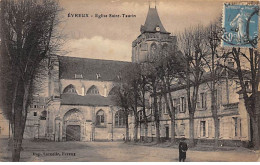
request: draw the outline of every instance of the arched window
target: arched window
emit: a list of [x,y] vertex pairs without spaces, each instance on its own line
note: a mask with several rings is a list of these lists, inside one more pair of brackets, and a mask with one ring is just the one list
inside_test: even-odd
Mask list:
[[104,112],[103,110],[99,110],[96,114],[96,125],[99,126],[104,126],[105,125],[105,121]]
[[121,110],[120,110],[116,112],[115,117],[115,127],[125,127],[126,123],[126,118],[124,112]]
[[157,55],[157,45],[154,43],[153,43],[150,48],[150,57],[148,58],[152,59],[156,57]]
[[114,87],[110,90],[110,91],[108,95],[116,95],[117,91],[118,93],[119,88],[120,87],[116,86]]
[[47,111],[45,110],[41,112],[40,120],[46,120],[47,116]]
[[77,94],[75,87],[71,84],[67,86],[63,91],[63,93]]
[[88,89],[87,94],[89,94],[98,95],[99,93],[99,92],[96,86],[94,85],[92,86]]

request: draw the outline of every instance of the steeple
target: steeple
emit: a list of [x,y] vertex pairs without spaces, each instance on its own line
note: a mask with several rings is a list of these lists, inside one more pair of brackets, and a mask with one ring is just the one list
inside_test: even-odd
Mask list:
[[162,33],[168,33],[163,26],[157,11],[156,5],[155,8],[151,8],[149,5],[149,8],[145,23],[145,24],[141,26],[141,33],[148,32],[156,32],[160,31]]
[[176,46],[176,37],[170,35],[170,33],[165,30],[164,26],[163,26],[157,11],[156,2],[154,8],[151,8],[150,4],[150,0],[149,2],[149,8],[147,16],[144,25],[141,25],[141,30],[140,28],[141,33],[137,38],[137,39],[132,42],[132,61],[134,62],[141,63],[151,61],[156,58],[160,56],[165,56],[168,52],[169,49],[173,50]]

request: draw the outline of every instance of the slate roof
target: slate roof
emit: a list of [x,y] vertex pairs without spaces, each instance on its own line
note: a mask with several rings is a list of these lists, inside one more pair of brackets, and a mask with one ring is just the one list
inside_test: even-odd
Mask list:
[[77,105],[94,106],[105,106],[114,105],[114,101],[113,103],[111,96],[105,97],[104,97],[100,95],[87,95],[83,96],[75,94],[61,94],[61,105]]
[[112,81],[116,79],[122,69],[131,63],[129,62],[118,61],[108,60],[93,59],[85,58],[72,57],[64,56],[58,56],[59,62],[59,73],[60,79],[75,79],[75,74],[80,75],[82,75],[82,79],[93,80],[97,80],[97,73],[99,73],[101,77],[102,78],[98,79],[100,81]]
[[142,28],[143,28],[144,32],[156,32],[156,27],[159,26],[160,28],[160,32],[164,33],[168,33],[163,26],[159,16],[156,8],[149,8],[145,23]]

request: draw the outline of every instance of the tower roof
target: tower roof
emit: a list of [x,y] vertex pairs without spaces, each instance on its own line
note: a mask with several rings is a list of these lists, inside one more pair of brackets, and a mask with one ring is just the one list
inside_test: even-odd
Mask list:
[[141,32],[156,32],[156,27],[159,27],[160,28],[160,32],[164,33],[168,33],[163,26],[157,11],[156,7],[154,8],[150,8],[150,6],[148,12],[145,23],[141,28]]

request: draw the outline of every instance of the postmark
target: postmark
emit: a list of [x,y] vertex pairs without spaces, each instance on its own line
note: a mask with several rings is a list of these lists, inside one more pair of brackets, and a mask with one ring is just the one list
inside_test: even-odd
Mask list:
[[223,23],[222,25],[223,29],[222,42],[222,46],[240,47],[255,48],[257,47],[258,33],[258,24],[259,10],[259,6],[257,5],[252,5],[228,4],[224,4],[223,15]]

